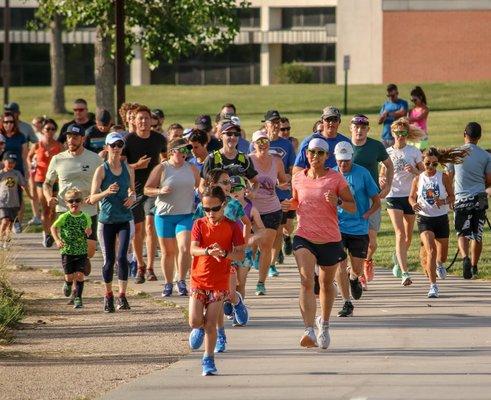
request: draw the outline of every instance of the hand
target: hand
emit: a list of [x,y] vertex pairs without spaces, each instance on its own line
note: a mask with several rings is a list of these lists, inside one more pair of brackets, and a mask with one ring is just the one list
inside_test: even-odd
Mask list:
[[134,169],[143,169],[147,168],[151,160],[151,158],[146,155],[143,155],[137,162],[134,167],[136,168]]
[[420,204],[419,203],[415,203],[412,207],[415,212],[423,211],[422,210],[422,208]]
[[278,186],[276,187],[282,190],[286,190],[290,189],[290,184],[289,182],[287,182],[285,183],[276,185]]
[[134,194],[128,197],[124,200],[123,205],[127,208],[129,208],[135,203],[136,199],[135,195]]
[[115,182],[108,186],[109,187],[105,190],[105,194],[109,196],[110,195],[116,194],[119,190],[119,184],[116,182]]
[[416,168],[409,164],[408,164],[404,167],[404,171],[405,171],[412,174],[416,175],[418,174],[418,170]]
[[245,197],[246,197],[250,200],[254,199],[255,197],[255,193],[254,191],[250,189],[246,189],[245,193]]
[[381,175],[380,177],[379,175],[379,185],[382,190],[383,187],[384,189],[387,184],[388,183],[387,178],[385,175]]
[[163,186],[163,187],[159,189],[159,195],[163,195],[168,194],[172,192],[172,188],[169,186]]
[[281,202],[281,208],[282,212],[288,212],[290,209],[292,202],[292,200],[291,199],[287,199]]
[[90,236],[92,234],[92,230],[89,226],[88,228],[85,228],[85,232],[86,236]]
[[97,154],[102,158],[105,159],[108,153],[108,151],[104,149],[102,150]]
[[57,205],[58,204],[58,200],[57,197],[51,197],[48,201],[48,203],[49,207],[53,207]]
[[386,187],[385,187],[380,191],[379,196],[382,199],[386,197],[390,190],[390,188]]
[[438,196],[435,201],[435,203],[437,206],[439,208],[444,205],[446,204],[446,199],[440,199]]
[[330,190],[324,193],[324,194],[326,201],[330,203],[333,207],[337,207],[338,203],[338,197],[335,193]]
[[85,197],[83,202],[86,204],[90,204],[90,205],[92,204],[90,200],[90,196],[86,196],[88,197]]
[[55,240],[55,242],[58,248],[60,249],[64,247],[64,242],[61,240]]
[[208,247],[208,255],[214,257],[217,261],[221,261],[222,255],[223,255],[223,251],[220,246],[216,243],[214,243],[214,244]]
[[368,220],[370,216],[367,210],[366,214],[365,212],[362,217],[364,220]]

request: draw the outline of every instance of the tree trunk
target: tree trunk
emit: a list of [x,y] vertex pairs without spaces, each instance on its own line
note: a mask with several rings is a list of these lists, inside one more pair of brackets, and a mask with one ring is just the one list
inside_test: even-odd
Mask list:
[[66,113],[65,104],[65,94],[64,90],[65,84],[65,67],[64,50],[62,40],[62,17],[56,14],[50,24],[50,54],[51,76],[52,100],[52,112],[56,114]]
[[109,111],[114,118],[115,105],[114,92],[114,61],[111,57],[111,39],[109,35],[104,36],[101,28],[99,25],[96,29],[96,36],[94,61],[95,69],[96,104],[97,108],[103,108]]

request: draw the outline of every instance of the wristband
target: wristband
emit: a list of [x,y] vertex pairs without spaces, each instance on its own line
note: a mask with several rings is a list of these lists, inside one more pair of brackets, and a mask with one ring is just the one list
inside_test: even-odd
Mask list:
[[226,249],[225,251],[225,253],[223,257],[223,258],[227,258],[227,257],[229,253]]
[[337,205],[340,206],[344,203],[343,202],[341,198],[338,198]]
[[205,249],[205,255],[209,256],[209,251],[208,247],[206,248]]

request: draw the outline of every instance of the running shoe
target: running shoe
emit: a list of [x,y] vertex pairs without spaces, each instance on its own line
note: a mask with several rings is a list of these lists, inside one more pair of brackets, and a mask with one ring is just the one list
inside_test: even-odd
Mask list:
[[245,257],[243,262],[243,266],[247,268],[251,268],[253,265],[254,259],[253,261],[252,250],[251,248],[246,248],[245,253]]
[[44,231],[42,234],[43,240],[42,238],[42,243],[43,247],[47,248],[46,239],[47,239],[47,235]]
[[202,362],[202,376],[211,376],[217,374],[217,371],[213,357],[203,357]]
[[132,277],[136,277],[137,273],[137,263],[135,259],[134,259],[130,261],[128,265],[129,267],[129,276]]
[[330,341],[329,326],[329,322],[326,322],[322,321],[321,316],[316,317],[316,325],[318,330],[317,337],[317,342],[318,346],[322,349],[326,349],[329,347]]
[[284,264],[284,261],[285,259],[283,251],[282,252],[281,248],[278,254],[277,259],[278,264]]
[[476,266],[472,266],[472,279],[477,279],[478,277],[478,267]]
[[135,284],[143,284],[145,281],[145,268],[138,268],[137,274],[135,280]]
[[400,279],[402,276],[402,271],[399,265],[395,252],[392,255],[393,266],[392,271],[393,276]]
[[117,299],[117,310],[130,310],[131,308],[125,296],[119,296]]
[[16,234],[20,234],[22,232],[22,228],[21,223],[17,220],[16,220],[13,225],[13,232]]
[[354,280],[350,279],[349,278],[351,293],[352,297],[356,300],[360,299],[362,295],[363,291],[363,289],[358,277],[357,276]]
[[180,296],[188,296],[188,290],[186,286],[186,282],[183,280],[181,280],[177,282],[177,284],[178,292]]
[[260,252],[258,249],[252,263],[252,268],[256,269],[257,271],[259,268],[259,264]]
[[195,328],[194,330],[193,328],[189,336],[189,345],[191,349],[195,350],[199,349],[202,345],[204,340],[205,334],[204,328]]
[[70,297],[72,293],[72,283],[69,283],[65,281],[63,285],[63,293],[65,297]]
[[364,275],[360,275],[362,276],[359,276],[359,281],[362,287],[363,292],[364,291],[367,291],[368,289],[367,283],[366,279]]
[[146,280],[149,281],[157,281],[158,279],[155,274],[153,269],[148,269],[147,271]]
[[427,297],[430,298],[438,298],[439,296],[439,289],[437,284],[431,284],[430,287]]
[[270,265],[268,273],[269,278],[270,277],[275,277],[279,276],[279,273],[275,265]]
[[229,301],[225,301],[223,305],[224,311],[224,315],[226,315],[228,317],[233,316],[233,307],[231,302]]
[[408,286],[412,284],[412,281],[410,276],[408,272],[402,272],[401,281],[401,285],[404,286]]
[[67,305],[72,305],[74,304],[74,300],[76,296],[75,292],[71,292],[70,298],[69,299],[67,303]]
[[364,260],[364,274],[368,282],[372,281],[374,277],[374,264],[372,259],[368,260]]
[[226,337],[224,330],[221,333],[220,330],[217,330],[217,336],[216,343],[214,351],[216,353],[222,353],[226,351],[227,338]]
[[104,299],[104,312],[109,313],[114,313],[115,311],[114,301],[114,297],[112,296],[105,296]]
[[237,292],[237,295],[239,299],[239,302],[235,305],[233,305],[233,309],[234,319],[235,320],[237,321],[238,325],[243,326],[247,324],[248,322],[249,317],[248,310],[243,301],[241,294]]
[[344,304],[342,309],[338,312],[337,316],[340,317],[346,317],[353,316],[353,313],[354,307],[351,301],[347,300]]
[[316,347],[318,346],[316,336],[313,328],[311,327],[307,327],[309,328],[306,328],[302,337],[301,336],[300,345],[303,347],[311,348]]
[[255,293],[257,296],[266,295],[266,289],[264,283],[259,283],[256,285],[256,289]]
[[293,252],[293,248],[291,236],[288,236],[284,235],[283,238],[284,238],[283,242],[283,251],[285,255],[291,255]]
[[447,272],[446,267],[442,264],[438,264],[436,270],[437,275],[439,279],[444,280],[445,280],[447,276]]
[[472,266],[469,257],[464,257],[463,260],[462,264],[463,266],[463,278],[466,279],[471,279],[472,277]]
[[74,300],[74,304],[73,308],[76,309],[82,308],[83,307],[82,298],[80,297],[75,297]]
[[165,283],[163,289],[162,293],[162,297],[169,297],[172,295],[173,289],[173,284],[171,283]]
[[47,234],[45,242],[45,247],[50,248],[52,247],[55,241],[52,235],[51,234]]

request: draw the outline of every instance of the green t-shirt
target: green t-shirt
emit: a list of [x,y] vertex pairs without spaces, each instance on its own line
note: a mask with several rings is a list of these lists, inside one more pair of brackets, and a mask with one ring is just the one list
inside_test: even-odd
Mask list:
[[354,151],[352,162],[365,167],[369,171],[377,186],[380,190],[380,187],[378,182],[379,174],[379,163],[389,158],[389,156],[383,144],[377,140],[368,137],[366,142],[364,145],[358,146],[353,143],[352,144]]
[[61,238],[65,245],[60,250],[61,254],[72,255],[86,255],[88,250],[87,247],[87,237],[85,231],[86,228],[91,227],[91,217],[83,211],[78,214],[72,214],[68,211],[60,215],[53,224],[53,226],[59,229]]

